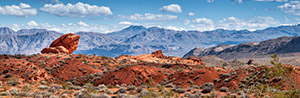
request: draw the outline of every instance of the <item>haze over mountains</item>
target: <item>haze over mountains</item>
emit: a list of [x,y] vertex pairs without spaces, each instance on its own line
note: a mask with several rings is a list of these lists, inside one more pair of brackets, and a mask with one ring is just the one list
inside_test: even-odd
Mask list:
[[[76,54],[80,53],[87,54],[94,54],[106,56],[118,56],[123,54],[134,55],[150,53],[157,50],[162,50],[166,55],[171,56],[182,56],[192,49],[196,47],[206,47],[224,44],[232,45],[233,44],[238,44],[246,42],[260,41],[285,36],[291,36],[300,35],[300,25],[295,25],[293,26],[287,26],[273,27],[262,30],[253,31],[243,30],[239,31],[235,30],[227,30],[219,29],[211,31],[206,31],[202,32],[198,31],[176,31],[162,28],[154,27],[146,28],[142,26],[130,26],[122,30],[106,34],[94,32],[77,32],[77,34],[81,36],[78,49],[74,53]],[[43,48],[48,47],[51,42],[62,35],[63,33],[56,32],[43,29],[23,29],[18,31],[14,31],[6,27],[2,27],[4,28],[0,28],[0,54],[28,54],[39,53]]]

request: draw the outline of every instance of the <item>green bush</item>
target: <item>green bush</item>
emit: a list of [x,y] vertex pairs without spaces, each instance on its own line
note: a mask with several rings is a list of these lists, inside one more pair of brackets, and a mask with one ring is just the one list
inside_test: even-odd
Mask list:
[[[294,68],[292,67],[285,67],[280,61],[279,63],[279,59],[276,54],[275,54],[271,56],[272,58],[272,60],[270,62],[273,66],[269,68],[266,66],[265,65],[261,71],[261,72],[256,72],[247,80],[245,80],[246,82],[247,83],[253,84],[248,87],[248,91],[249,91],[256,94],[256,97],[262,97],[268,95],[273,98],[300,98],[299,88],[296,87],[296,83],[294,83],[294,80],[291,74],[294,70]],[[260,75],[262,71],[263,72],[266,74],[261,75],[264,77],[259,77],[262,79],[273,79],[272,82],[275,82],[276,85],[273,84],[275,83],[268,83],[268,80],[266,81],[259,81],[255,83],[254,84],[253,80],[260,80],[256,77],[259,73]],[[286,83],[292,88],[288,89],[290,90],[282,91],[283,90],[281,85],[282,83]],[[251,83],[250,81],[251,79]]]
[[26,84],[22,87],[21,91],[28,92],[32,91],[33,89],[33,87],[31,85],[27,84]]

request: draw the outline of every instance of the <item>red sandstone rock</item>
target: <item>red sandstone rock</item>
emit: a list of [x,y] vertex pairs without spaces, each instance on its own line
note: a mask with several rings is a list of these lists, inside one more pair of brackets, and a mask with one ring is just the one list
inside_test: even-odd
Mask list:
[[40,52],[43,53],[66,53],[70,54],[74,52],[77,49],[79,41],[80,36],[78,35],[76,35],[72,33],[67,33],[69,34],[66,34],[53,41],[50,45],[50,47],[46,48],[45,48]]
[[197,62],[201,64],[201,65],[205,65],[205,64],[202,60],[197,57],[190,57],[187,59],[192,60],[195,62]]
[[68,54],[69,52],[66,48],[62,46],[57,46],[59,47],[49,47],[45,48],[40,52],[43,53],[58,53],[56,54],[63,53]]
[[155,57],[160,58],[166,58],[166,56],[161,52],[163,51],[159,50],[154,52],[151,54]]

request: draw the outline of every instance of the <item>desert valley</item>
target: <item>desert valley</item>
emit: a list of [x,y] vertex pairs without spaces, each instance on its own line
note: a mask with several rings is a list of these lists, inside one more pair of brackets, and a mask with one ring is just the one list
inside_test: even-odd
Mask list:
[[0,0],[0,98],[300,98],[300,0]]
[[[0,57],[0,96],[7,97],[13,97],[56,98],[61,97],[65,98],[69,97],[84,98],[147,98],[160,97],[164,98],[175,97],[198,98],[238,98],[271,97],[297,97],[297,91],[300,81],[300,67],[292,65],[293,64],[299,64],[298,58],[299,37],[284,37],[258,42],[249,42],[238,45],[221,45],[205,49],[201,48],[194,48],[183,57],[165,56],[162,50],[158,50],[150,54],[132,55],[122,55],[115,57],[97,56],[99,55],[72,54],[77,48],[82,36],[72,33],[68,33],[54,40],[48,47],[44,47],[40,53],[28,55],[20,54],[12,55],[3,53]],[[280,61],[286,62],[291,64],[281,64]],[[272,55],[277,52],[279,57]],[[283,60],[278,60],[278,57],[283,58]]]

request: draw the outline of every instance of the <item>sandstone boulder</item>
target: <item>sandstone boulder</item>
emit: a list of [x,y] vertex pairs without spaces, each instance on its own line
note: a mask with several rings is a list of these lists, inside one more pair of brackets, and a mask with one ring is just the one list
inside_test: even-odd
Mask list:
[[50,47],[45,48],[40,52],[43,53],[63,53],[70,54],[72,53],[77,49],[79,41],[80,36],[78,35],[76,35],[72,33],[67,33],[69,34],[66,34],[60,37],[53,41],[50,45]]
[[159,50],[154,52],[151,54],[155,57],[160,58],[166,58],[166,56],[161,52],[163,51]]
[[61,46],[56,46],[58,47],[49,47],[45,48],[40,52],[43,53],[53,53],[57,54],[61,53],[68,54],[69,52],[65,47]]

